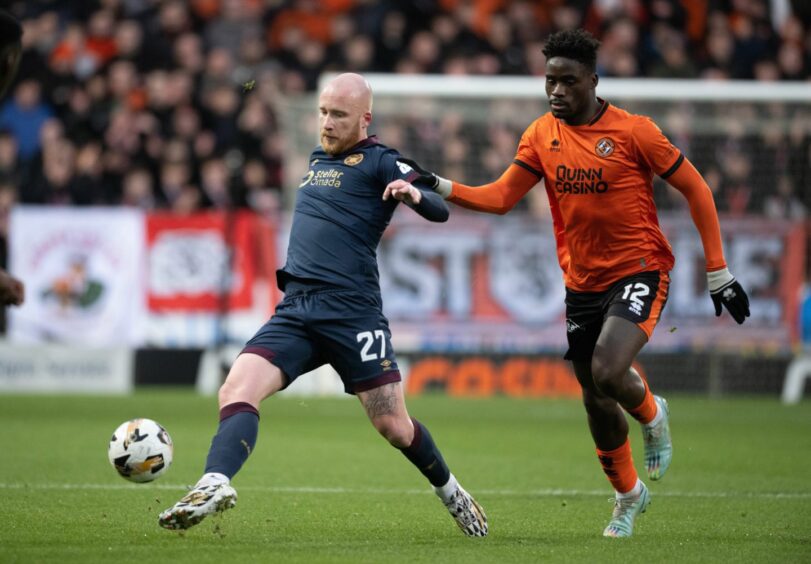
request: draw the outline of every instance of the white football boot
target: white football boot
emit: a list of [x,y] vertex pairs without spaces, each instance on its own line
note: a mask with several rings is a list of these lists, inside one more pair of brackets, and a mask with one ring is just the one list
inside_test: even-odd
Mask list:
[[637,495],[615,496],[612,518],[603,533],[603,536],[614,538],[626,538],[632,535],[634,525],[636,517],[645,512],[650,502],[650,495],[646,486],[640,481],[639,493]]
[[232,508],[236,505],[237,493],[226,478],[220,474],[205,474],[186,495],[170,508],[162,512],[159,517],[159,523],[161,527],[174,530],[185,530],[199,523],[206,517]]
[[470,494],[465,491],[462,487],[457,485],[456,490],[444,504],[460,529],[468,536],[475,537],[485,537],[488,533],[488,525],[486,515],[481,507]]

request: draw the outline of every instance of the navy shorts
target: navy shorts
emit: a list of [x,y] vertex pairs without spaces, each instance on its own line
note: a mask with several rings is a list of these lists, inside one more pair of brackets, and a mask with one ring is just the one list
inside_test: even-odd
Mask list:
[[610,288],[601,292],[577,292],[566,288],[566,325],[569,348],[564,358],[568,360],[587,361],[591,359],[605,320],[609,316],[618,316],[633,322],[650,338],[667,300],[670,280],[667,272],[648,271],[627,277],[614,283]]
[[391,335],[387,318],[383,315],[379,298],[350,290],[327,288],[314,289],[289,291],[277,307],[275,313],[247,343],[242,352],[258,354],[280,368],[286,379],[285,388],[302,374],[328,363],[337,371],[341,378],[346,392],[352,394],[402,380],[391,344]]

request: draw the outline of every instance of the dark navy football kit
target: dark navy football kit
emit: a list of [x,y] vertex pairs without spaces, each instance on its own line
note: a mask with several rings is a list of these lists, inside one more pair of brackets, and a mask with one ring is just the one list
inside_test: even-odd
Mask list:
[[281,369],[288,385],[300,375],[328,363],[339,373],[347,393],[356,393],[401,380],[391,339],[388,321],[383,314],[377,260],[377,246],[399,203],[396,199],[382,200],[383,191],[389,182],[400,178],[412,183],[422,192],[421,202],[412,208],[428,220],[438,222],[447,220],[448,210],[444,200],[430,189],[419,185],[419,176],[408,164],[398,161],[400,155],[371,136],[343,153],[330,156],[320,146],[310,156],[310,165],[299,186],[290,234],[286,264],[277,273],[277,284],[285,295],[271,318],[248,342],[242,352],[259,354]]

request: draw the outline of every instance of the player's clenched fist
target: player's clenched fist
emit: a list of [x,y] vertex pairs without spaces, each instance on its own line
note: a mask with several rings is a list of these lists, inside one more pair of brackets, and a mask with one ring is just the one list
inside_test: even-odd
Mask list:
[[410,205],[418,205],[422,198],[422,193],[411,184],[401,179],[396,179],[388,184],[385,189],[383,195],[383,201],[387,200],[391,197],[397,200],[402,201]]
[[707,273],[708,285],[713,303],[715,308],[715,313],[717,317],[721,315],[722,311],[722,304],[739,325],[745,321],[745,318],[750,316],[749,301],[748,297],[745,291],[738,281],[733,277],[726,267],[721,270]]

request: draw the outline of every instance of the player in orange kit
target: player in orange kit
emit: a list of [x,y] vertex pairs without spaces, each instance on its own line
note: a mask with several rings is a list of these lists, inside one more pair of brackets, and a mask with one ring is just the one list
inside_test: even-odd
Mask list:
[[[566,287],[566,324],[569,348],[564,358],[571,361],[579,382],[591,432],[603,470],[617,493],[613,514],[603,534],[610,537],[630,537],[636,516],[645,511],[651,499],[646,486],[637,476],[628,439],[628,425],[623,410],[642,423],[646,471],[651,480],[661,479],[671,463],[672,449],[666,400],[652,394],[645,380],[630,366],[650,337],[665,305],[674,257],[658,224],[651,179],[655,173],[685,195],[704,248],[708,285],[717,316],[724,306],[740,325],[749,314],[748,296],[726,267],[718,218],[711,191],[693,165],[673,146],[649,118],[628,113],[597,97],[596,53],[600,43],[584,30],[568,30],[551,35],[546,44],[546,89],[551,111],[537,119],[524,132],[514,161],[496,182],[473,188],[421,170],[437,192],[450,201],[469,209],[505,214],[540,180],[544,180],[551,208],[558,256]],[[389,184],[383,198],[401,198],[409,185],[399,179]]]

